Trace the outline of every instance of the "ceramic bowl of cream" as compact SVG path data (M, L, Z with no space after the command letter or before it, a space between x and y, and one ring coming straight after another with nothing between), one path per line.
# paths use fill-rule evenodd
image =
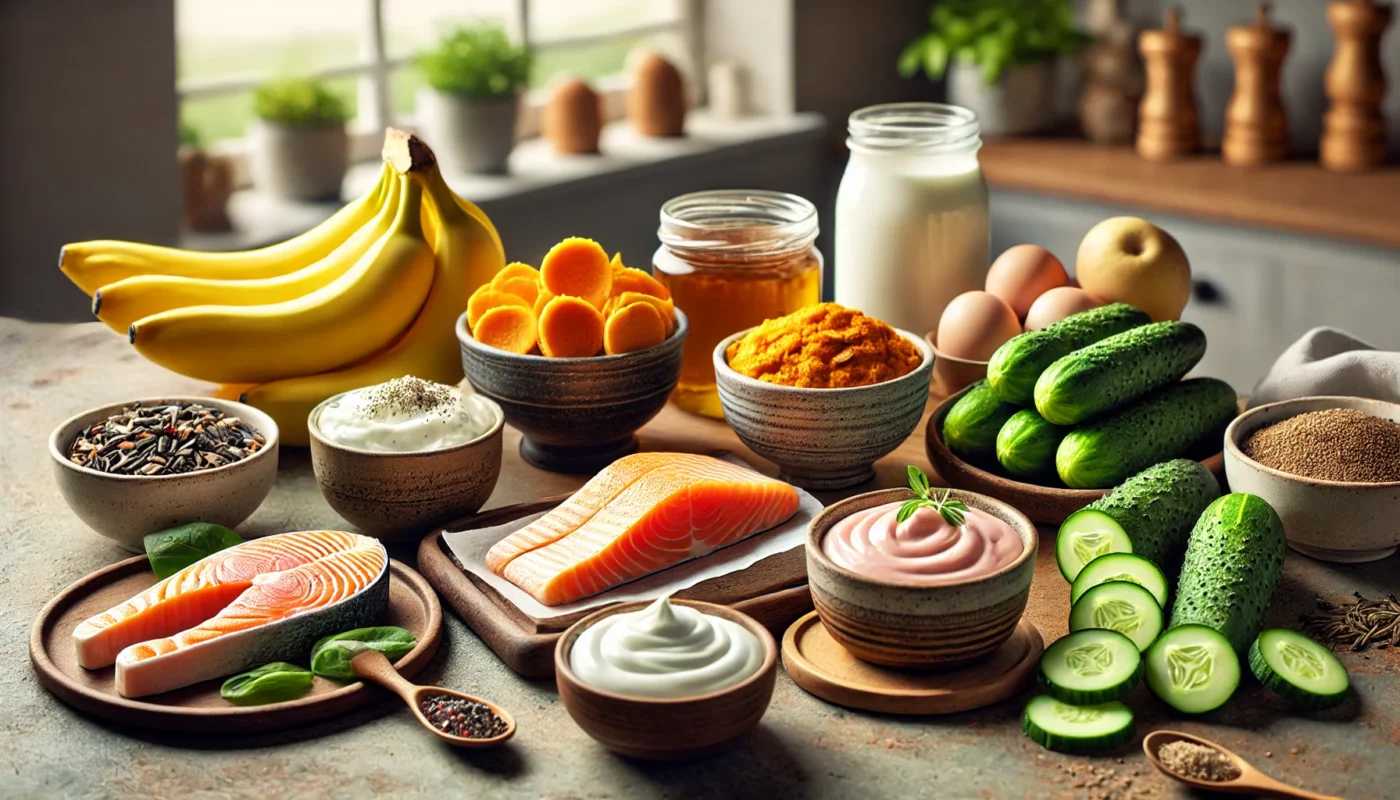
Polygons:
M864 493L829 506L810 524L806 546L808 576L815 607L830 635L860 659L880 665L908 668L952 668L988 657L1013 633L1025 608L1034 572L1038 535L1032 521L1005 502L970 492L951 490L949 498L962 501L969 509L960 527L948 526L935 510L923 509L905 523L895 522L899 505L915 496L905 488Z
M843 388L802 388L761 381L742 374L729 366L727 353L731 345L750 332L746 329L723 340L713 352L717 387L726 420L746 446L779 466L780 478L799 487L817 490L846 489L874 478L873 463L898 448L917 427L927 404L934 355L928 341L905 331L897 331L917 348L923 357L916 369L896 379L868 385Z
M757 725L768 708L775 682L778 650L772 635L753 618L728 607L695 601L664 599L617 604L591 614L564 631L555 649L555 668L560 698L571 717L587 733L611 751L630 757L660 760L691 758L719 750Z
M389 542L421 534L437 525L475 513L491 495L501 471L504 413L491 399L433 384L455 396L445 401L446 411L428 402L420 408L388 407L367 392L379 386L333 396L314 408L308 418L312 464L317 484L328 504L342 517L365 532Z

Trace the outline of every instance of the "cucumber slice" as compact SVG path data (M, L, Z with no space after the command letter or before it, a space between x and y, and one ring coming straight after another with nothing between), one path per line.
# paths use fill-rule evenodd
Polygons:
M1133 553L1132 541L1119 523L1107 514L1096 509L1084 508L1068 517L1059 529L1056 540L1056 557L1060 572L1072 584L1084 566L1098 557L1112 553Z
M1091 705L1120 699L1128 695L1138 684L1143 671L1142 660L1137 644L1119 632L1102 629L1088 629L1066 635L1046 649L1040 661L1040 673L1046 693L1063 702L1078 705Z
M1297 705L1314 709L1326 708L1342 703L1349 689L1349 676L1344 666L1326 647L1301 633L1283 629L1270 629L1260 633L1249 649L1249 664L1252 672L1262 684Z
M1086 591L1072 608L1069 619L1069 630L1073 632L1090 629L1106 629L1116 631L1131 639L1140 652L1147 650L1163 629L1163 613L1152 593L1140 585L1123 581L1114 581L1096 586Z
M1070 597L1071 606L1077 602L1084 593L1095 586L1114 581L1122 581L1141 585L1153 595L1160 607L1165 608L1168 596L1168 584L1161 570L1149 560L1129 553L1111 553L1099 557L1085 565L1073 582Z
M1219 631L1203 625L1189 624L1167 630L1146 653L1146 682L1153 693L1178 711L1191 714L1206 713L1222 706L1234 693L1240 683L1240 663L1232 645Z
M1095 753L1116 748L1128 743L1133 737L1133 713L1126 705L1116 701L1094 705L1080 706L1064 703L1048 695L1038 695L1030 700L1024 712L1022 728L1027 736L1047 749L1073 754Z

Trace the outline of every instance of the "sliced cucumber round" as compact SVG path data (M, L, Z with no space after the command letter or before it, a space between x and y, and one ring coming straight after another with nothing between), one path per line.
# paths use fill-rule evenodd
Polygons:
M1341 703L1346 697L1349 687L1349 676L1344 666L1326 647L1301 633L1284 629L1271 629L1261 632L1251 646L1248 657L1251 671L1262 684L1297 705L1314 709L1327 708Z
M1161 570L1148 559L1129 553L1112 553L1098 557L1085 565L1073 582L1070 597L1071 606L1077 602L1084 593L1095 586L1108 582L1119 581L1134 583L1144 587L1153 595L1160 607L1165 608L1168 596L1168 584Z
M1064 703L1048 695L1038 695L1030 700L1024 712L1022 729L1026 735L1047 749L1070 754L1096 753L1120 747L1133 739L1133 712L1126 706L1118 701L1082 706Z
M1122 633L1104 629L1088 629L1069 634L1046 649L1040 661L1040 676L1046 693L1063 702L1078 705L1091 705L1120 699L1127 696L1138 684L1143 670L1142 659L1137 645Z
M1147 650L1163 629L1163 612L1154 595L1141 585L1123 581L1114 581L1096 586L1086 591L1072 607L1069 619L1069 630L1073 632L1090 629L1106 629L1119 632L1131 639L1140 652Z
M1232 645L1219 631L1203 625L1188 624L1170 629L1159 637L1146 654L1146 683L1156 696L1177 710L1188 714L1201 714L1220 708L1233 694L1240 683L1240 664Z
M1059 529L1056 540L1056 558L1060 571L1067 581L1073 583L1084 566L1100 556L1112 553L1132 553L1133 549L1131 540L1118 522L1104 512L1086 507L1068 517Z

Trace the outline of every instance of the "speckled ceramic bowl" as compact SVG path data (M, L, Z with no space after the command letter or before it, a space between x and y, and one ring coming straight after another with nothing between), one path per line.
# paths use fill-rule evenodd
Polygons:
M815 607L829 634L858 658L877 664L906 668L952 668L989 656L1013 633L1025 609L1034 572L1038 535L1032 521L1008 504L983 495L953 489L950 496L1004 521L1017 531L1025 548L1019 557L1005 568L985 577L937 586L871 579L836 565L821 549L825 536L838 521L858 511L914 497L908 489L890 489L862 494L829 506L810 524L806 544L807 572Z
M501 471L504 416L499 406L486 397L474 398L491 412L494 422L488 431L463 444L428 451L405 453L378 452L350 447L330 441L319 430L318 418L322 409L342 395L337 395L316 406L307 418L313 470L323 497L340 516L364 531L388 543L411 538L445 522L477 512L491 495Z
M742 375L728 366L727 352L731 344L749 332L741 331L720 342L713 354L718 390L726 420L748 448L779 465L781 479L807 489L828 490L852 487L873 478L873 463L901 445L919 424L929 396L931 371L934 358L932 348L924 339L904 331L898 332L917 347L924 359L911 373L893 380L867 386L831 389L799 388L764 382Z
M1346 563L1374 561L1392 555L1400 544L1400 482L1362 483L1328 481L1294 475L1262 465L1244 455L1242 445L1256 430L1304 413L1337 408L1353 409L1400 423L1400 405L1376 400L1351 397L1309 397L1267 404L1246 411L1227 428L1225 436L1225 467L1230 490L1254 494L1269 502L1281 518L1290 548L1319 560Z
M131 552L144 552L144 535L189 522L202 521L235 527L249 517L265 499L276 479L279 449L279 430L274 420L257 409L238 402L206 397L169 396L138 399L143 405L193 401L222 410L225 414L241 418L264 436L267 445L245 459L208 470L165 476L133 476L108 474L74 464L67 457L68 450L84 428L106 418L138 400L131 400L91 409L66 420L50 434L49 447L55 480L67 504L88 526Z
M475 390L499 403L509 424L522 432L521 455L529 463L545 470L588 474L637 449L636 431L661 411L679 380L683 345L689 330L688 319L678 308L675 313L677 328L666 341L654 347L625 354L566 359L514 354L478 343L467 329L465 313L456 323L465 373Z

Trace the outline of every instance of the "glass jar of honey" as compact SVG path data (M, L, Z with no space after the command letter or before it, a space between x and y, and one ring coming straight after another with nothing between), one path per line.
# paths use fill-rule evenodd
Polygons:
M661 245L654 257L655 275L669 290L676 305L689 317L690 331L685 344L681 377L672 400L685 410L715 418L722 417L711 356L716 346L729 335L820 302L822 257L813 244L818 233L818 213L811 202L791 194L770 191L718 190L681 195L662 205L658 235Z

